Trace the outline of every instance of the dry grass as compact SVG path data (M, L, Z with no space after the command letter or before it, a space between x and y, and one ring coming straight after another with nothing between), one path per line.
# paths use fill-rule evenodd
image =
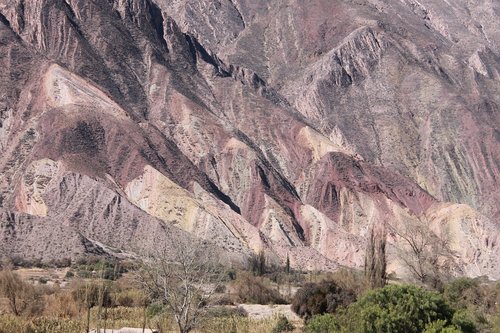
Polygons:
M62 289L58 284L34 284L42 276L46 276L52 279L59 279L66 272L61 269L53 271L38 269L23 269L14 271L30 283L25 283L36 297L38 306L35 312L29 307L23 310L20 316L14 316L11 312L7 303L0 296L0 333L84 333L86 328L86 309L77 303L72 292L82 280L77 278L70 278ZM122 278L121 281L114 282L112 302L116 306L101 310L101 319L98 319L98 310L95 306L90 313L90 328L103 328L142 327L144 320L144 308L140 306L142 295L139 290ZM260 305L259 314L266 313L259 318L252 312L247 318L233 308L214 308L215 312L210 314L194 332L199 333L225 332L258 333L271 332L278 320L278 314L275 310L282 307ZM163 313L161 307L155 312L151 307L148 311L147 328L159 329L163 333L179 331L171 315ZM250 285L257 285L246 291L251 291L259 297L270 290L276 292L273 288L269 287L270 281L265 279L259 279L256 284L252 276L244 281ZM22 300L32 300L23 294ZM295 326L300 326L301 322L294 322ZM240 285L245 285L242 281L237 280ZM229 295L226 291L223 295Z
M83 321L66 319L41 317L32 319L18 317L11 315L2 315L0 318L0 333L74 333L82 333L84 329Z
M258 320L242 317L231 317L229 318L219 318L209 321L200 329L194 332L199 333L206 333L225 332L230 333L234 332L241 333L270 333L278 321L278 317L271 318ZM300 332L298 329L294 332Z
M19 268L14 271L24 280L27 281L32 281L34 282L43 279L56 282L62 282L64 279L67 272L70 268Z
M66 319L46 316L32 319L10 315L4 315L0 317L0 333L81 333L85 331L85 321L83 315L73 319ZM229 333L233 332L244 333L269 333L276 324L278 320L277 316L265 319L254 319L246 317L233 316L233 317L212 318L204 322L200 328L194 331L194 333L214 333L225 332ZM106 323L106 328L137 327L142 327L142 308L131 308L120 307L108 310L108 316ZM178 332L172 318L164 317L150 318L147 327L157 328L160 327L164 333L169 332ZM96 327L96 312L94 308L91 317L91 327ZM99 327L104 328L104 321L101 321ZM299 327L293 332L301 332ZM299 323L294 323L297 327Z

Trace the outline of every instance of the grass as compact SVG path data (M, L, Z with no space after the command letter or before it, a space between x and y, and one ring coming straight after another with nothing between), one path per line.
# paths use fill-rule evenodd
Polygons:
M216 332L239 333L267 333L271 332L278 322L280 318L276 316L272 318L266 319L257 320L249 318L242 317L219 318L208 321L201 329L196 331L196 333L212 333ZM299 329L293 332L301 332Z
M71 319L63 319L55 317L45 316L34 318L18 317L11 315L0 315L0 333L81 333L85 332L86 325L85 320L85 314L81 313L78 317ZM217 333L221 332L228 333L270 333L279 320L278 316L271 318L258 320L239 316L231 316L229 317L223 317L211 318L207 320L197 329L192 333ZM108 309L107 313L106 328L136 327L140 328L143 324L143 309L135 307L119 307ZM162 332L177 332L176 326L172 318L164 316L149 318L147 327L157 328L159 325L162 329ZM97 323L97 309L93 308L91 314L91 328L95 328ZM100 327L103 328L105 322L101 321ZM299 329L294 332L300 332Z
M31 319L18 317L11 315L0 315L0 333L74 333L80 333L84 332L84 327L83 321L65 319L42 317Z

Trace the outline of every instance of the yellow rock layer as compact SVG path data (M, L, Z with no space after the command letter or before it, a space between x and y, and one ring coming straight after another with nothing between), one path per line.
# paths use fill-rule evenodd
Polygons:
M189 192L185 190L155 169L149 165L144 167L144 174L133 180L126 186L125 192L129 200L134 204L146 212L166 222L178 224L184 229L188 231L192 231L198 210L201 208L198 202L193 198Z
M303 147L310 150L314 161L318 161L322 157L328 153L333 152L339 152L351 155L351 153L340 145L334 143L319 133L307 126L300 129L297 139L297 142Z

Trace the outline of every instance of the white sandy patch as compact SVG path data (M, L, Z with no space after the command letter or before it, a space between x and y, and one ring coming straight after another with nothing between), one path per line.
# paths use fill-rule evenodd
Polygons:
M123 118L127 118L126 112L106 95L106 94L91 83L53 63L49 68L44 78L44 85L49 104L54 107L58 107L71 105L75 105L91 107L96 110L103 111L116 117Z

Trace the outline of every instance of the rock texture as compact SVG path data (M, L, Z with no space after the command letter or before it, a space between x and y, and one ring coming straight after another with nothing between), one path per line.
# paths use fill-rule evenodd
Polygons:
M500 33L497 25L499 8L495 1L333 0L294 1L234 0L111 0L0 0L0 253L36 259L74 258L90 253L106 255L130 255L152 249L157 242L171 242L180 237L211 241L238 259L264 247L271 259L283 262L288 253L293 266L312 269L334 269L340 265L362 268L368 243L373 242L373 230L388 230L425 220L436 234L449 236L455 274L500 276L500 114ZM404 273L391 249L402 246L391 234L376 232L377 237L388 237L388 268Z

